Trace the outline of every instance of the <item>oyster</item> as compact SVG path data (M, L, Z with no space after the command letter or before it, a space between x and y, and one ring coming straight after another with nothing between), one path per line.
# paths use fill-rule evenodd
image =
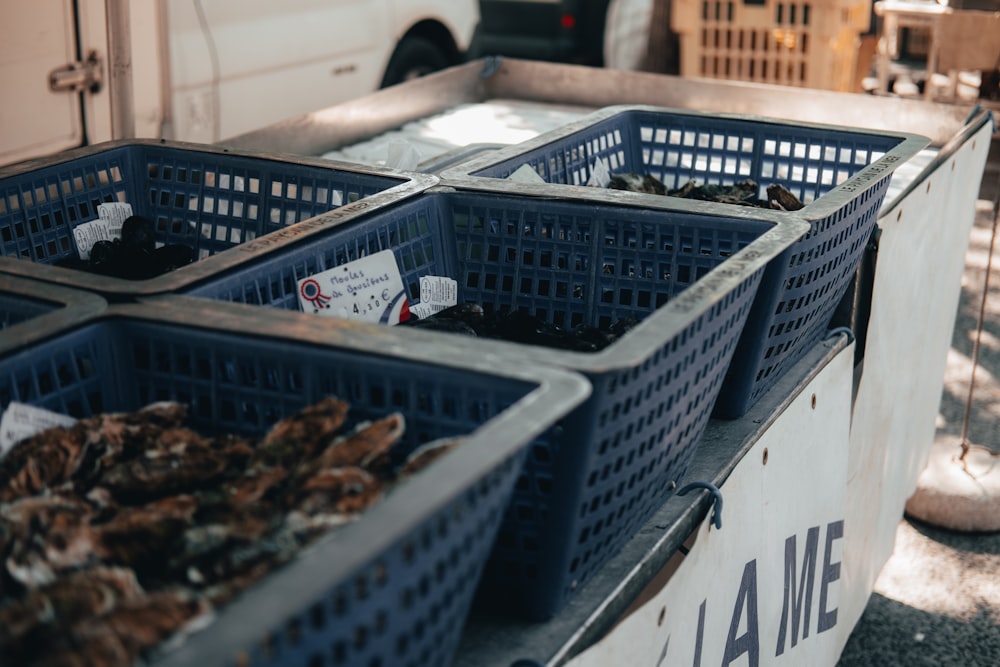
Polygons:
M65 642L67 634L73 634L75 626L110 613L127 603L141 598L145 593L129 569L96 567L74 572L51 584L31 591L23 598L0 605L0 655L13 660L13 664L78 664L58 657L60 652L56 647ZM121 660L125 655L113 650L111 657L119 661L98 664L119 665L130 664ZM43 653L52 653L43 658Z
M462 443L462 438L445 438L426 443L413 451L407 458L399 473L400 477L410 476L425 468Z
M329 441L343 425L349 408L347 403L334 397L327 397L293 416L276 423L259 444L253 458L253 465L274 466L278 465L287 466L291 463L310 456Z
M667 194L666 188L661 181L649 174L642 174L624 173L611 176L609 186L610 189L622 190L643 193L662 195Z

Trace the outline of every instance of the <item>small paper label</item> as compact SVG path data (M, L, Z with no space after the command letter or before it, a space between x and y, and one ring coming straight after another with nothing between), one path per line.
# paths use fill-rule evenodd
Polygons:
M0 459L18 442L49 428L58 426L67 427L72 426L77 420L65 415L19 402L10 402L0 419Z
M409 306L401 276L392 250L384 250L298 281L298 293L300 306L304 312L394 325L409 318Z
M127 203L104 203L97 206L98 210L99 218L107 223L110 235L112 239L121 237L122 228L124 221L133 215L133 210L131 205Z
M101 203L97 208L99 218L81 224L74 228L73 232L79 257L83 260L89 260L92 248L98 241L110 241L121 238L121 232L124 221L133 214L131 205L127 203Z
M80 259L85 260L89 260L91 250L96 243L100 241L111 241L112 237L110 231L110 227L107 221L100 219L96 219L76 226L73 230L74 237Z
M610 171L606 161L602 158L598 158L595 162L586 186L592 187L605 188L609 186L611 179Z
M388 146L388 154L385 166L391 168L403 170L414 170L420 162L420 155L416 148L408 142L404 141L391 141Z
M507 179L513 182L528 184L533 183L545 183L545 180L528 164L524 164L508 176Z
M441 306L438 310L457 305L458 282L450 278L437 276L425 276L420 278L420 303L432 306Z
M410 313L420 319L425 319L444 309L444 306L436 306L425 303L417 303L409 305Z

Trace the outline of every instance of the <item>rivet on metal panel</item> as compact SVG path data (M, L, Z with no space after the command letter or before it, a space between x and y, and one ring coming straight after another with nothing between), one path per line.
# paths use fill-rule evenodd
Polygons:
M721 529L722 525L721 512L722 514L723 499L721 491L714 485L708 482L691 482L676 493L681 497L693 489L700 488L710 491L714 500L714 507L712 515L712 521L716 529Z

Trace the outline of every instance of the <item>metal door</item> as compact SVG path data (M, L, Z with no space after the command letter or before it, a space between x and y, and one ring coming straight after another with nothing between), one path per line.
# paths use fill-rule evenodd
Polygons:
M4 37L0 42L0 88L4 94L0 107L0 164L7 164L81 145L85 142L81 99L84 91L100 87L101 65L98 55L79 54L75 10L73 0L34 0L30 2L0 2L0 23L4 28Z

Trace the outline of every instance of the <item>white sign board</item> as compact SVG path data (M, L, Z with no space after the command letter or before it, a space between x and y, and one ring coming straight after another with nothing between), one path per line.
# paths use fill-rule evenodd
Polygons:
M879 572L892 553L897 528L907 498L913 493L919 474L926 465L935 435L935 426L959 300L969 234L975 217L976 200L990 144L991 126L986 123L974 139L967 142L877 222L881 230L864 364L853 412L847 514L858 517L845 539L848 556L844 564L845 583L851 595L844 605L845 624L841 631L841 649L865 607Z
M664 569L665 573L677 567L665 584L657 576L639 599L647 599L605 637L569 663L574 667L690 665L833 665L839 652L837 631L843 584L841 567L845 531L851 528L844 515L846 489L853 366L853 345L847 346L817 375L745 456L721 488L724 499L721 530L711 525L710 516L703 521L686 556L678 554Z
M385 324L396 324L409 318L408 302L400 273L392 250L387 249L358 259L300 280L297 285L300 306L303 311L325 316L346 318Z

